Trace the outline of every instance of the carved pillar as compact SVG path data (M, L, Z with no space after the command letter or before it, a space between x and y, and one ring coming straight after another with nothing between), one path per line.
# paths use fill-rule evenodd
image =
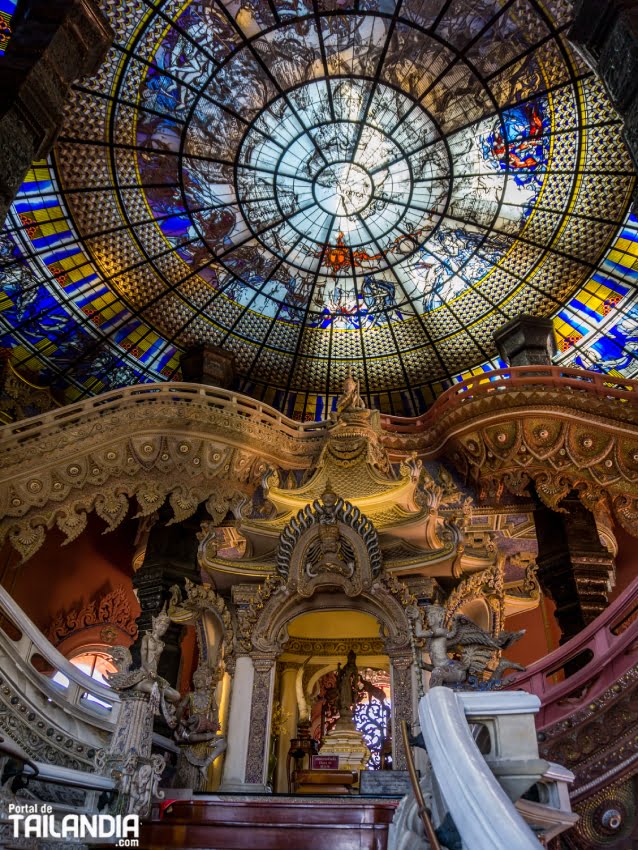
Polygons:
M557 352L552 319L543 318L522 314L499 328L494 334L494 338L500 357L510 366L551 365L553 355Z
M235 669L232 676L227 732L227 746L220 790L225 791L240 791L244 789L248 744L251 734L250 726L251 720L250 706L253 692L254 669L251 657L247 655L240 655L236 658Z
M391 671L392 725L393 770L407 770L407 765L401 730L401 721L405 719L411 729L414 713L413 660L411 655L390 655Z
M140 637L132 649L134 663L139 663L139 650L141 638L151 627L153 616L157 615L170 596L170 588L177 583L183 590L186 577L197 584L201 580L197 557L199 541L196 536L201 523L195 517L183 522L167 525L161 519L151 528L142 565L134 574L133 583L141 608L137 623ZM184 632L184 627L173 622L164 637L165 647L159 662L158 673L176 687L178 683L181 657L180 643Z
M99 751L96 755L96 766L101 774L114 777L120 798L115 805L118 814L138 814L143 817L149 815L152 800L165 767L164 756L151 753L154 720L158 702L150 693L132 689L120 692L121 704L115 728L108 751Z
M278 745L277 769L273 791L286 792L288 788L287 766L286 762L291 740L296 737L297 729L297 701L295 688L297 672L299 668L299 664L291 664L287 662L281 673L279 700L282 711L287 717L286 722L286 730L280 737Z
M555 512L539 504L534 511L534 515L539 551L537 559L538 569L537 575L541 588L556 604L555 615L562 633L561 643L566 642L591 622L607 607L609 591L612 585L615 569L613 555L601 544L594 516L583 505L575 492L560 503L565 513Z
M189 350L182 355L180 361L183 380L215 387L229 388L233 383L235 375L235 357L233 353L212 345L203 345Z
M113 33L106 20L92 0L20 0L12 21L13 33L5 55L0 63L0 221L4 221L9 208L32 162L47 156L62 123L64 106L71 83L82 77L95 74L113 40Z
M266 791L268 761L267 748L269 743L275 666L275 659L271 656L262 656L254 655L253 659L254 671L251 712L250 719L250 737L247 754L245 782Z

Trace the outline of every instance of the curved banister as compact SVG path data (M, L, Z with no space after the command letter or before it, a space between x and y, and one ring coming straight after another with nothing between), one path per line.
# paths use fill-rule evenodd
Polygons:
M54 702L67 707L71 706L93 725L103 728L112 728L121 702L118 694L110 688L99 683L84 673L57 650L27 616L4 587L0 586L0 612L20 631L21 637L15 641L6 630L0 626L0 636L4 650L12 657L22 674L37 682L48 698ZM55 671L63 674L70 683L66 688L53 682L50 677L38 672L30 661L38 653ZM89 702L87 696L98 702ZM105 703L107 707L101 706L100 703Z
M538 696L542 700L537 724L539 729L553 724L577 710L579 701L589 702L608 688L624 673L638 661L638 578L597 618L582 631L562 646L530 666L527 671L516 676L509 688L523 689ZM561 681L552 681L551 677L564 668L570 662L583 655L589 649L592 655L580 670Z
M518 812L488 766L471 734L461 696L446 687L432 687L419 703L419 716L421 728L436 781L465 847L480 850L538 850L540 842ZM512 703L522 703L525 714L536 710L538 703L526 695L512 695ZM489 694L486 702L493 701L495 694ZM485 715L491 714L486 706ZM535 703L530 710L529 702Z
M167 401L186 403L196 401L234 416L241 416L274 428L280 433L302 440L311 440L331 429L334 425L330 420L301 422L291 419L272 407L240 393L203 385L179 382L167 382L159 384L142 384L114 390L43 414L3 426L0 430L3 439L34 439L61 425L68 426L93 414L100 415L126 406ZM546 390L587 393L620 404L638 399L638 381L614 378L597 372L553 366L523 366L506 368L483 373L455 384L442 393L425 413L415 417L405 417L381 414L380 420L384 430L391 434L412 434L424 431L431 427L447 413L474 400L491 395L514 392L534 387Z
M485 372L454 385L441 394L426 412L416 417L404 417L381 414L381 424L386 431L397 433L417 433L426 429L445 414L478 398L493 394L514 392L524 388L535 386L548 390L566 390L584 392L606 399L624 402L630 399L638 403L638 381L626 379L619 380L597 372L553 366L543 366L534 365L507 368Z

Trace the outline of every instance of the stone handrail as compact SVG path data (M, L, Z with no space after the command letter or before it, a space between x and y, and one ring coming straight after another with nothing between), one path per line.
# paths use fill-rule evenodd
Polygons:
M553 366L521 366L486 372L455 384L443 393L425 413L416 417L381 415L381 422L384 429L389 432L404 434L418 433L431 427L445 415L470 402L491 395L516 392L524 388L536 387L546 390L562 390L583 392L623 404L630 400L638 404L638 381L614 378L597 372Z
M529 667L527 671L517 676L510 687L525 690L538 696L542 702L536 727L543 729L569 716L607 690L625 673L638 662L638 579L619 596L609 608L581 632L562 646ZM561 680L557 680L568 662L580 660L586 662L577 672Z
M16 641L0 620L0 644L15 665L21 676L29 680L51 701L71 713L78 719L102 730L111 731L119 710L120 700L118 695L111 689L99 683L85 674L63 656L48 640L26 615L4 587L0 586L0 612L22 636ZM51 676L39 673L31 661L39 655L53 671L62 673L68 680L68 686L53 682Z
M114 390L3 427L1 432L4 440L18 437L22 443L25 438L38 439L51 431L61 427L67 428L81 422L85 422L87 417L93 415L104 415L113 410L120 410L125 406L134 407L141 404L158 403L165 401L186 403L197 402L216 409L226 411L232 415L248 418L255 423L271 426L280 433L299 439L316 437L317 432L324 432L333 426L330 421L312 422L296 422L268 405L261 403L246 395L219 388L188 383L172 382L164 384L142 384Z
M462 697L447 687L433 687L419 703L419 718L433 772L446 805L459 832L464 846L477 850L538 850L539 842L495 777L479 750L470 730ZM511 701L523 703L525 713L536 710L536 703L530 708L528 704L533 699L526 695L511 694L519 699Z

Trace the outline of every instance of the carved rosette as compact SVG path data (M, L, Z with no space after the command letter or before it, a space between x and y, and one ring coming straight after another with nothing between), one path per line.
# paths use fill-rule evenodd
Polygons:
M577 491L584 506L595 514L611 512L619 523L631 534L638 537L638 436L634 422L624 423L622 430L602 421L599 416L574 419L550 408L545 416L536 416L521 412L502 421L469 430L450 441L447 451L461 473L476 483L483 492L499 493L504 487L517 496L526 495L531 482L545 506L557 511L561 501L573 491Z
M253 656L254 673L250 727L250 737L247 756L245 779L246 783L261 785L265 784L267 767L266 748L268 744L270 708L271 704L275 657L267 657Z

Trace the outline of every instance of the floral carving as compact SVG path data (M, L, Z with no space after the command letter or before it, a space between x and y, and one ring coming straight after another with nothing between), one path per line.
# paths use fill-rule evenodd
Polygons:
M117 633L113 627L117 627L134 641L137 636L137 628L127 592L123 586L119 586L89 602L81 608L58 613L51 623L46 633L48 638L52 643L57 645L74 633L95 626L104 626L102 634L108 636L112 634L117 639ZM107 632L107 627L111 627L111 631Z

